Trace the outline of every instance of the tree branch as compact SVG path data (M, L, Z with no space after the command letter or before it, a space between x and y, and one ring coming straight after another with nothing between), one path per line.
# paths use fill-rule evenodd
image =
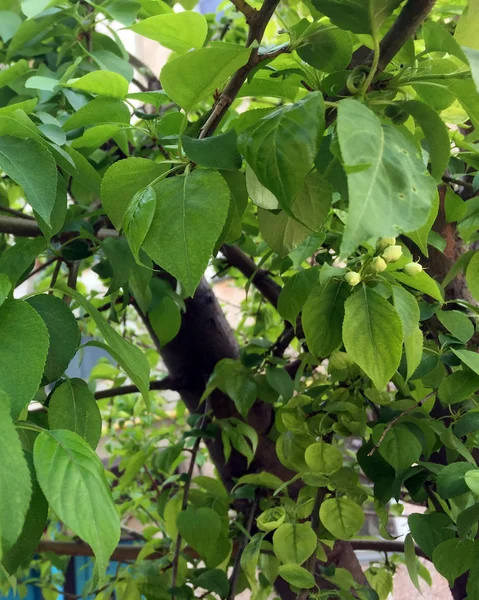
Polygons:
M244 0L231 0L232 4L235 6L236 10L244 15L248 24L251 25L257 13L256 9L255 9Z
M273 306L277 307L278 298L282 288L269 276L268 272L262 269L257 269L257 266L252 259L243 252L239 247L232 245L222 245L221 250L229 265L239 270L243 275L249 279L252 277L252 283Z
M25 218L9 217L0 216L0 233L11 234L18 237L37 237L43 235L36 221ZM102 228L97 232L96 237L101 240L110 237L118 237L119 233L113 229Z
M226 600L234 600L236 594L235 593L237 582L240 572L241 557L248 543L248 536L250 533L252 528L255 515L258 504L257 498L255 498L251 505L247 518L245 530L248 535L244 535L240 546L236 554L232 572L229 581L230 589Z
M409 38L412 37L431 11L437 0L408 0L406 4L401 11L397 19L381 41L380 46L380 55L378 67L378 73L385 69Z
M95 394L95 399L97 400L134 393L139 393L139 389L134 385L126 385L98 391ZM176 381L169 377L165 377L164 379L156 381L151 381L149 385L149 390L165 390L178 391L183 388L181 382Z

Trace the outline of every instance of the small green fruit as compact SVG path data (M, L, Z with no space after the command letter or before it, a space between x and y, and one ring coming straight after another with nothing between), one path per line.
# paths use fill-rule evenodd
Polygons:
M399 245L391 245L386 248L382 254L382 258L388 263L395 262L401 258L402 254L402 247Z
M376 273L380 273L386 270L387 268L387 264L385 260L381 257L375 257L372 262L371 264L372 268Z
M415 262L411 262L411 263L406 264L403 269L406 274L412 276L413 276L423 271L423 268L421 264Z
M396 243L396 238L394 237L386 237L384 238L380 238L377 243L377 247L379 250L383 250L389 246L395 245Z
M351 271L352 272L348 272L345 276L345 281L352 287L353 287L359 284L361 280L361 277L359 273Z

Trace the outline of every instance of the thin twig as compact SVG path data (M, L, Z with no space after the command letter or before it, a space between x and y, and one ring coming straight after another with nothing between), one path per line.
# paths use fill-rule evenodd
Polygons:
M0 205L0 211L11 215L17 217L24 219L35 221L34 217L31 216L26 214L21 211L16 210L9 207L4 206Z
M244 534L241 544L236 554L232 572L229 581L229 592L226 600L233 600L235 597L235 592L238 579L240 573L241 559L243 553L248 543L249 539L248 537L251 531L258 504L257 498L255 496L248 513L245 531L248 535Z
M421 400L417 404L410 407L402 412L391 420L387 425L383 431L377 443L371 450L368 454L368 456L372 456L376 451L379 447L388 433L395 424L402 418L414 410L422 406L424 402L437 393L437 390L434 390L428 394Z
M55 262L58 259L55 257L50 259L49 259L30 272L24 279L23 281L25 281L30 278L36 275L40 272L42 271Z
M139 389L134 385L124 385L126 386L121 386L104 390L97 391L95 394L95 399L97 400L134 393L139 393ZM176 381L166 376L165 378L157 381L151 381L149 384L149 390L168 390L177 391L182 388L181 382Z
M459 186L460 186L469 190L474 191L474 187L472 183L455 178L444 175L442 178L443 181L449 183Z
M18 237L37 237L43 235L36 221L31 220L24 216L21 218L16 217L0 216L0 233L11 234ZM118 237L119 233L115 230L102 228L96 233L96 237L101 240L111 237Z
M57 260L52 276L51 282L50 284L50 288L53 288L55 286L58 276L59 275L62 263L62 259L60 256ZM53 290L51 289L49 292L50 296L51 295L53 294Z
M188 500L194 467L201 442L201 436L197 436L191 452L191 456L184 488L181 508L181 512L185 511L188 505ZM172 562L172 574L171 587L175 589L177 579L182 538L180 533L178 533L176 540L173 559ZM209 400L207 399L205 403L205 409L199 429L203 431L208 421L209 405ZM176 597L172 594L172 600Z
M68 275L67 284L68 288L73 289L71 290L76 290L78 276L79 274L80 260L78 260L67 263L68 269ZM68 294L64 294L63 300L68 306L70 303L72 298Z

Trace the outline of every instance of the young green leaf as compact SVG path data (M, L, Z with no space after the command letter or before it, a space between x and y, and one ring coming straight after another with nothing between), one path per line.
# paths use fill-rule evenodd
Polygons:
M188 295L192 296L206 268L216 241L221 232L227 216L230 194L227 184L218 173L198 170L183 176L178 176L161 181L155 188L157 195L157 207L151 226L144 242L143 248L150 258L180 280Z
M221 531L221 521L217 512L210 508L206 507L196 508L191 506L178 514L176 521L179 533L185 540L191 546L203 557L215 546Z
M80 91L101 96L120 99L125 99L128 93L128 81L122 76L117 73L103 70L99 70L90 72L78 79L70 81L65 85L71 88Z
M156 208L156 195L155 190L150 185L134 195L125 213L123 223L123 228L135 260L139 262L139 253L152 222Z
M454 584L454 581L471 567L474 545L474 541L469 539L462 540L456 539L451 539L443 542L435 548L432 556L434 565L438 572L447 579L451 588Z
M315 533L309 523L286 523L280 526L275 532L273 536L273 549L276 556L280 559L282 563L290 563L301 564L311 556L316 549L317 543L317 538Z
M95 450L101 435L101 416L95 398L88 388L86 382L81 379L75 378L66 381L54 389L53 393L50 398L48 409L48 421L51 429L64 429L75 432Z
M316 584L313 575L306 569L296 564L284 564L279 567L278 574L289 583L296 588L305 589L313 588Z
M49 383L60 378L77 352L80 342L80 331L75 317L63 301L52 295L40 294L29 298L25 301L35 309L47 327L50 343L43 375L43 381Z
M96 558L96 572L101 580L108 565L108 561L120 538L120 520L109 489L100 460L89 445L75 433L67 430L54 430L41 432L34 443L34 462L39 484L50 505L60 519L72 530L91 546ZM75 494L64 495L65 486L75 490Z
M313 164L324 130L324 104L322 94L314 91L295 104L286 105L267 115L240 135L238 139L238 147L260 182L275 195L284 210L290 215L293 210L293 202Z
M335 497L324 501L321 505L320 510L320 518L322 523L327 530L338 539L346 540L351 538L358 533L364 523L365 518L362 508L357 504L345 496L339 498Z
M34 309L25 302L20 300L6 300L0 308L0 382L1 388L10 398L12 417L15 421L22 410L34 396L40 384L49 347L49 335L43 320Z
M467 267L466 272L466 280L469 290L474 298L479 302L479 252L476 252L472 257Z
M397 370L401 357L403 334L402 325L397 311L390 303L364 284L359 291L348 298L345 304L345 315L343 325L343 340L347 352L372 380L378 390L382 390Z
M22 531L30 502L31 492L31 484L29 470L25 459L20 441L11 418L11 412L13 408L10 404L8 395L0 388L0 458L2 462L0 492L0 555L3 564L4 555L14 546ZM3 386L3 377L0 380Z
M127 28L138 34L153 40L179 54L182 54L193 48L201 48L205 40L208 31L207 22L205 18L202 14L191 11L184 11L186 12L162 14L145 19Z
M405 537L404 547L405 561L409 576L414 585L417 590L421 593L418 577L418 572L417 561L414 544L411 534L410 533Z

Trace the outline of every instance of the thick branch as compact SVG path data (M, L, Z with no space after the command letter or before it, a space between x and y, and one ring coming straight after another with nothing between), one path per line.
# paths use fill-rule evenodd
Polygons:
M10 217L0 216L0 233L11 234L18 237L34 237L41 236L42 233L38 225L35 221L25 218ZM117 231L113 229L109 229L101 228L96 235L101 240L110 237L116 237L119 235Z
M126 385L99 391L95 393L95 399L97 400L134 393L139 393L138 388L134 385ZM149 390L168 390L177 391L181 389L181 383L169 377L165 377L164 379L156 381L151 381L149 385Z
M378 71L382 71L392 60L409 38L412 37L431 11L436 1L437 0L408 0L395 22L380 42L380 57L378 67Z
M243 14L246 18L246 23L251 24L254 20L255 16L257 13L256 9L255 9L244 0L230 0L235 7L237 11Z

